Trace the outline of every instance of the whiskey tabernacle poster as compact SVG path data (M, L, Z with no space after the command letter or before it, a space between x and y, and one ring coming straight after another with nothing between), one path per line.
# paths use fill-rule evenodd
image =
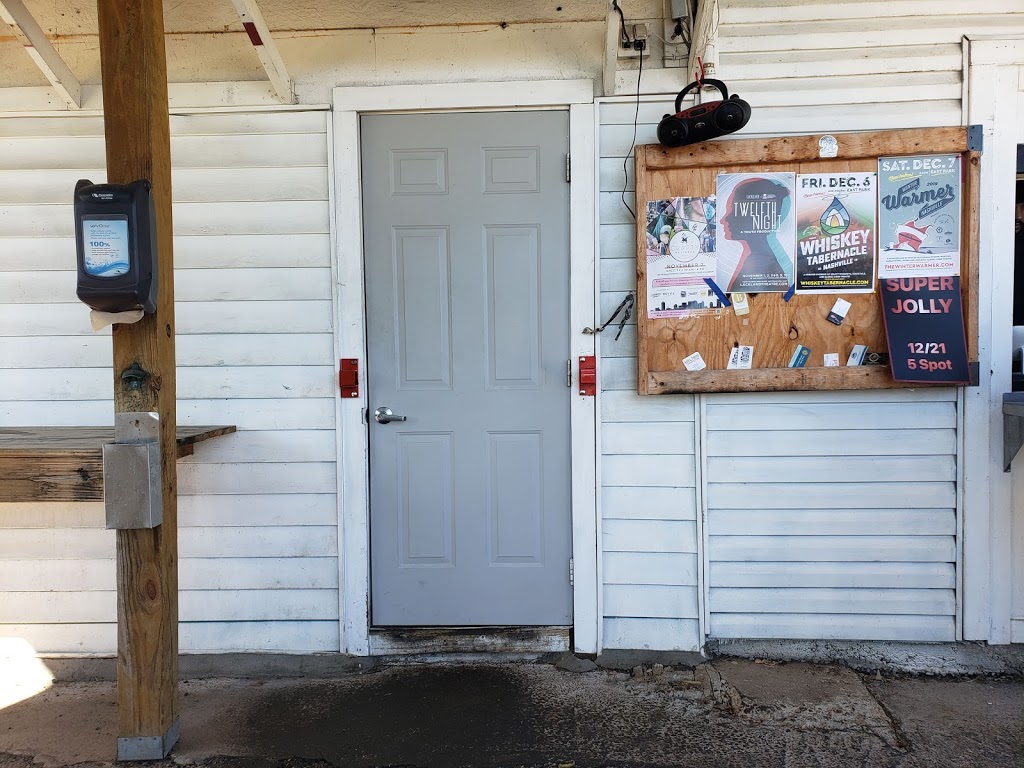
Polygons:
M756 174L721 174L717 175L718 227L717 250L717 284L724 293L787 292L794 283L795 218L794 207L795 173L771 172Z
M879 229L878 278L929 276L957 276L960 272L961 198L961 155L932 155L879 159Z
M801 174L797 176L796 216L797 220L796 291L820 293L865 293L873 291L875 267L875 243L874 234L876 199L876 173Z

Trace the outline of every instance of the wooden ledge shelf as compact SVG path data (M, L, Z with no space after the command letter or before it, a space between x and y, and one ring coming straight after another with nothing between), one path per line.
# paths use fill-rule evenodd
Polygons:
M114 427L14 427L0 429L0 502L103 501L102 445L114 441ZM176 431L178 459L192 454L197 443L237 431L235 426L179 426Z

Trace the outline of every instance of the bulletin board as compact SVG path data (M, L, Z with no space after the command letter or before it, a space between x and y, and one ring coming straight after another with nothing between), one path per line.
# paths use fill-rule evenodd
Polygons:
M888 352L878 285L875 293L825 294L796 293L787 302L781 292L749 295L749 314L738 316L730 306L716 316L649 319L647 303L646 202L670 198L714 195L719 173L758 173L776 171L799 173L878 172L878 158L943 154L961 154L961 191L960 283L972 384L977 382L978 338L978 259L980 152L969 149L967 127L837 134L838 150L836 157L820 157L822 135L713 141L677 148L649 145L636 147L638 393L644 395L677 393L873 389L929 386L894 381L888 365L844 365L855 344L866 345L871 352ZM754 346L753 365L748 370L726 370L730 352L738 345ZM839 296L852 305L842 326L831 323L826 318ZM786 367L798 343L812 350L805 368ZM708 367L697 371L686 371L681 360L698 351ZM840 353L840 367L824 367L823 353Z

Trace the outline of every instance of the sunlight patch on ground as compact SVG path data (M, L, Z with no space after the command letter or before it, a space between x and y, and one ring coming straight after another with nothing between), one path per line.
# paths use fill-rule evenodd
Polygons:
M0 636L0 710L39 694L51 687L53 680L51 672L37 656L35 650L26 640L19 638L9 638Z

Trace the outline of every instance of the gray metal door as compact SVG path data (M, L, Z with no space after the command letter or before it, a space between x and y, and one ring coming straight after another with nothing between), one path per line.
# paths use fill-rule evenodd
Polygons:
M565 179L568 113L550 112L372 115L361 119L369 393L372 623L378 626L571 625L570 553L571 549L569 399L567 383L569 270L568 185ZM385 407L406 421L377 422L373 411Z

